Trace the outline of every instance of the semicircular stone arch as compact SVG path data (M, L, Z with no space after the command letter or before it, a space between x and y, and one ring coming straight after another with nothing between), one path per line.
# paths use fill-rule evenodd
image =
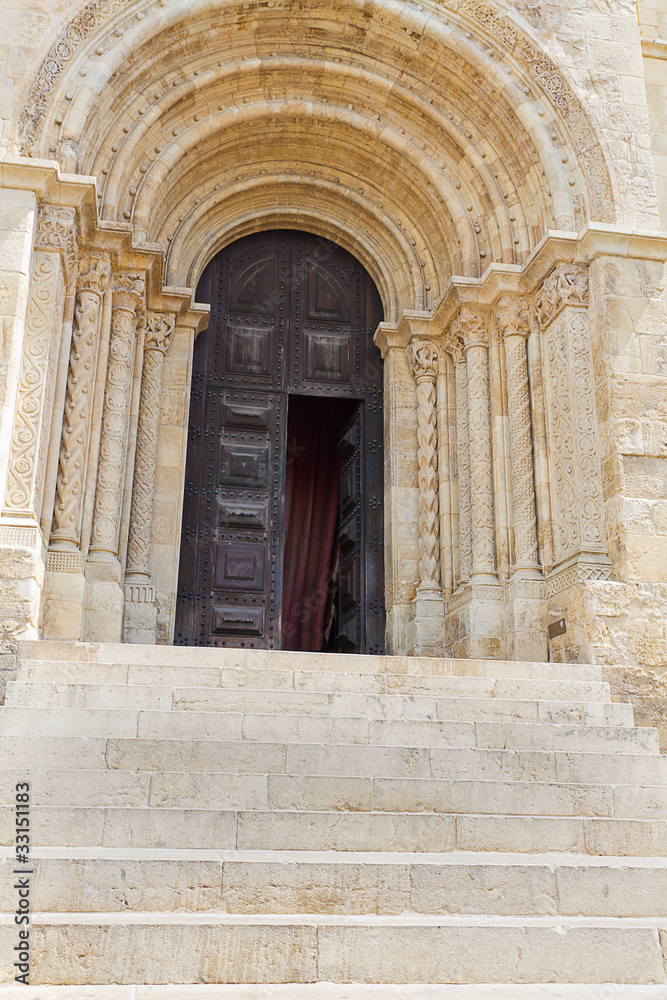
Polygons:
M381 289L388 317L396 317L402 308L431 308L453 274L476 278L493 262L522 265L549 229L578 230L589 220L614 221L612 189L601 146L589 118L559 69L507 12L474 0L394 5L388 3L307 5L165 0L159 5L94 1L85 6L55 41L29 92L16 136L17 148L25 154L58 159L64 169L98 177L99 213L107 221L132 223L134 241L166 245L169 282L192 285L201 269L201 234L226 242L227 234L252 231L251 216L287 219L302 212L317 229L359 255Z

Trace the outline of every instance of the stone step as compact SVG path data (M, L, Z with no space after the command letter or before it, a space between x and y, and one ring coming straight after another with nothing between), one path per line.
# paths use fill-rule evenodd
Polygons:
M119 806L198 810L273 810L414 813L466 813L547 816L598 816L628 819L667 819L667 788L663 786L615 785L505 780L453 780L446 778L407 778L223 772L96 770L23 769L0 769L0 805L10 805L14 800L14 786L22 780L30 783L32 801L44 806L74 806L103 807Z
M665 1000L667 993L663 985L621 985L608 983L585 985L556 984L468 985L419 984L383 985L312 983L306 985L292 984L116 986L52 986L28 987L0 986L0 1000Z
M423 694L373 694L280 690L189 688L173 688L144 685L69 685L11 682L7 687L6 707L49 708L84 708L114 710L146 710L234 713L255 713L264 712L377 719L436 719L445 721L548 722L590 725L633 726L632 705L619 703L534 700L511 698L440 697Z
M107 665L53 661L30 661L21 664L17 680L22 684L83 685L136 685L164 688L246 688L264 690L293 690L379 694L388 693L423 693L454 696L585 701L610 701L610 684L598 680L557 678L505 677L390 673L367 673L354 671L352 664L347 671L285 670L276 668L232 667L206 668L162 667L155 665Z
M469 779L558 781L568 783L666 785L667 781L667 755L500 750L433 747L365 746L362 753L359 744L264 743L248 741L180 740L163 739L84 737L24 737L19 744L13 737L0 737L0 758L5 768L29 765L35 768L50 768L56 760L59 769L79 769L83 768L146 771L229 771L373 777L405 777Z
M28 987L0 986L0 1000L665 1000L667 993L663 985L620 985L612 983L584 985L557 984L467 985L420 984L382 985L311 983L306 985L290 984L116 986L52 986Z
M39 830L39 847L83 847L242 850L348 851L440 853L454 850L532 853L565 852L610 856L658 857L667 854L667 820L633 820L601 817L381 812L180 809L176 808L49 806L34 805L31 810L33 828ZM14 807L0 807L0 845L9 846L15 842Z
M462 916L458 915L340 916L132 913L82 914L56 913L33 916L32 988L43 980L56 984L184 982L302 982L441 982L444 977L454 983L555 981L578 984L604 982L654 984L666 981L657 920L648 918ZM0 932L3 980L13 976L11 963L16 929L11 915L1 917Z
M151 646L138 644L86 643L47 640L29 641L23 640L17 645L22 670L28 669L30 662L51 661L76 663L112 666L120 671L118 683L129 680L127 672L137 665L160 671L166 677L165 669L174 667L192 670L218 670L223 667L336 672L387 673L505 677L517 677L593 681L602 681L602 669L599 665L518 661L401 656L386 656L199 647Z
M5 707L0 714L0 737L25 738L38 732L45 738L66 736L131 738L216 740L224 741L245 739L250 741L401 746L481 747L491 749L551 750L659 754L657 729L581 724L535 723L457 722L430 720L375 720L341 716L335 717L307 715L135 710Z
M667 917L667 859L596 858L553 854L541 855L458 852L436 855L309 852L82 850L34 850L31 864L36 872L31 902L35 912L134 912L148 911L197 912L216 910L232 913L425 914L548 915L622 917ZM5 848L0 863L0 910L11 913L15 905L12 871L16 863Z

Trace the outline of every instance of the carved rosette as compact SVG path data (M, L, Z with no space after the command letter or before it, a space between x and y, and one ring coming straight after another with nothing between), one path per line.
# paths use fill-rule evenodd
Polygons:
M132 498L127 557L126 578L149 577L148 564L157 455L157 439L159 419L161 382L163 362L174 327L174 320L170 316L157 314L148 319L145 341Z
M408 347L406 352L417 387L418 445L418 477L420 493L420 505L419 524L420 588L432 590L440 587L439 556L437 442L437 410L436 381L438 373L438 351L430 341L413 341Z
M35 249L60 253L63 257L67 278L73 274L77 255L76 212L74 208L46 205L42 205L39 209L35 245Z
M71 347L70 352L62 435L56 486L56 493L51 541L57 549L64 543L78 546L80 541L80 517L93 381L93 367L100 326L102 301L108 285L110 274L109 258L102 254L90 254L81 260L78 276Z
M497 311L498 327L504 339L506 363L508 408L512 467L512 483L514 507L515 570L538 570L538 558L531 415L526 341L531 332L531 302L525 297L503 296Z
M583 308L588 307L588 270L586 266L570 263L558 264L545 279L536 295L536 304L539 320L542 327L547 327L564 307L571 306Z
M145 283L143 275L132 272L117 272L112 279L113 296L111 332L102 421L99 459L90 553L117 557L118 534L127 431L132 389L134 360L139 311L144 299Z
M471 576L482 574L487 575L495 573L495 555L493 497L488 351L488 320L486 314L476 307L463 306L455 323L454 333L463 341L466 360L470 473L470 495L472 547L472 561Z

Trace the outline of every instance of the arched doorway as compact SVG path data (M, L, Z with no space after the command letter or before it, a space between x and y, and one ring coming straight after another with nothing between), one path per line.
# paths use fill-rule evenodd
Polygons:
M206 267L197 290L197 300L211 303L210 325L195 341L175 636L175 644L369 652L384 651L382 399L382 362L372 338L383 313L379 295L367 272L352 255L320 236L289 230L277 230L246 236L217 254Z

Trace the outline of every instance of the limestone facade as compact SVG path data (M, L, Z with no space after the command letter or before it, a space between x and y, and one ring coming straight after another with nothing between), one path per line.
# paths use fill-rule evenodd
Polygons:
M380 291L386 316L375 337L384 357L387 651L394 653L587 661L667 668L667 352L664 116L667 87L667 5L661 0L582 0L577 4L495 0L304 4L197 0L28 0L2 14L13 29L6 53L0 164L0 564L0 640L8 669L16 637L171 643L173 637L192 349L209 309L194 302L194 289L205 264L220 247L251 231L284 227L315 232L344 246L364 264ZM563 617L566 633L548 640L548 625Z

